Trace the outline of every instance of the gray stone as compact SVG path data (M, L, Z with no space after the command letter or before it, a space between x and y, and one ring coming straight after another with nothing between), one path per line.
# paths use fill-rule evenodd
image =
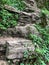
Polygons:
M26 50L30 50L30 51L34 52L34 48L35 50L34 46L30 40L22 39L23 38L18 38L14 40L7 41L7 45L6 56L8 59L18 59L23 58L24 55L23 54Z
M35 11L37 8L36 1L34 0L25 0L26 3L25 3L28 8L29 9L33 11Z
M38 22L39 19L40 21L40 15L39 17L40 9L38 9L38 10L32 13L31 14L33 15L29 16L22 14L19 15L19 20L18 21L19 25L24 25L29 24L33 23L31 24Z
M1 37L0 38L0 60L5 60L6 58L6 40L11 40L13 38Z
M29 34L30 33L34 34L39 36L39 33L35 27L34 24L28 24L24 26L18 26L14 27L16 28L16 31L17 35L24 36L22 37L27 37Z
M34 26L35 24L26 24L25 26L20 26L20 25L15 26L15 28L9 28L5 32L6 34L2 33L4 37L10 37L11 35L12 37L16 37L17 36L17 37L28 37L29 34L31 33L36 35L39 35L39 33L35 27L35 26ZM4 32L4 31L3 31Z

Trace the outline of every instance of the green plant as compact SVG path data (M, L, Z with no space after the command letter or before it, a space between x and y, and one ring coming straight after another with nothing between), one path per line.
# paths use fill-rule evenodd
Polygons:
M0 29L5 29L16 26L18 22L18 17L19 15L8 11L3 8L4 5L6 4L11 6L18 10L24 10L25 8L25 4L21 1L23 0L12 0L14 1L10 0L1 0L0 3L1 7L0 8L1 8L0 13Z
M1 0L0 3L2 5L6 4L16 8L18 10L24 10L26 6L22 1L24 0L12 0L14 1L10 0Z
M25 64L23 65L46 65L49 61L49 37L48 28L43 28L38 25L35 25L35 26L39 32L41 36L37 36L32 34L29 35L29 39L32 40L33 45L34 43L35 48L34 53L29 55L28 54L28 53L32 53L32 51L28 51L30 50L24 52L24 60L25 60L27 61L22 61L23 64L21 65Z
M24 65L22 62L20 65Z
M0 11L0 29L5 29L11 27L13 27L17 25L17 17L16 20L14 14L12 14L7 11L3 9ZM17 14L17 16L18 16L18 15Z
M49 15L49 11L45 8L44 7L41 11L43 14L48 15Z
M37 30L40 32L41 36L42 37L39 37L35 35L30 34L30 37L29 38L31 39L35 46L35 51L37 58L36 56L36 60L34 64L39 65L46 65L47 62L49 62L49 33L48 33L46 28L44 28L44 29L39 26L36 26Z

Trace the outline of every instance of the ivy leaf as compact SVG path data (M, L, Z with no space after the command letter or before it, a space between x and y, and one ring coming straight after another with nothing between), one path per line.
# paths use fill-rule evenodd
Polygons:
M46 15L49 15L49 11L45 8L40 11Z

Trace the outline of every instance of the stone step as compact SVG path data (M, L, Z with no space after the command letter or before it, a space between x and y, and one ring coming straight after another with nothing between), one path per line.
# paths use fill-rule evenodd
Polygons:
M30 40L19 38L13 40L7 41L7 52L6 50L7 54L6 55L8 59L13 59L18 58L19 59L23 57L23 52L27 51L28 50L32 51L30 50L34 51L34 46Z
M21 37L25 38L29 36L28 35L31 33L39 36L39 32L37 30L34 25L36 24L28 24L24 26L20 26L18 25L14 27L16 28L9 28L5 31L1 30L0 33L1 35L5 37L5 36L10 37L8 36L17 37Z
M2 53L4 52L0 52L2 55L3 54L2 56L4 55L4 57L7 59L14 61L15 60L16 61L20 61L20 58L21 60L24 56L24 52L30 50L28 51L32 51L32 53L28 53L29 56L30 54L34 53L35 48L33 44L32 45L32 41L27 39L21 38L11 38L13 37L9 38L11 37L8 38L4 37L6 38L1 38L0 36L0 41L3 43L0 43L1 46L2 44L2 49L6 44L6 49L4 50L5 52L5 54L4 54ZM0 57L1 57L1 56L0 56Z
M29 16L22 14L19 15L18 24L21 25L31 24L40 23L41 21L39 14L40 11L39 10L30 14L32 14L33 15ZM38 13L38 11L39 11L39 12ZM38 21L39 21L39 22L38 23Z
M21 37L29 37L27 36L31 33L32 34L38 35L39 37L39 33L35 26L35 24L28 24L24 26L17 26L15 27L17 35Z

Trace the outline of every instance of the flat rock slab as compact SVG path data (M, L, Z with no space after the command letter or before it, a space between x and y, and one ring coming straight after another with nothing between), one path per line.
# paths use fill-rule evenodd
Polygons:
M3 54L7 59L11 60L11 59L13 60L16 59L17 60L17 59L20 59L23 58L24 54L24 52L29 50L29 51L32 51L32 53L34 53L34 50L35 48L34 48L34 45L33 45L31 40L25 39L24 38L12 38L12 37L7 38L6 36L4 39L3 37L0 37L0 45L2 45L2 48L3 50L2 51L5 51L5 54ZM6 48L3 47L6 45ZM6 49L4 50L4 49ZM0 53L1 53L1 52Z
M27 37L29 37L27 36L31 33L35 35L39 36L39 33L35 26L35 24L28 24L24 26L17 26L16 25L15 30L18 36Z
M39 33L35 26L35 24L27 24L23 26L18 25L13 28L9 28L6 30L5 31L1 30L0 29L0 34L2 34L2 36L7 37L11 37L9 36L14 37L21 37L25 38L29 36L28 35L31 33L36 35L39 36Z
M7 46L6 53L6 57L9 59L18 59L23 58L24 54L23 53L28 50L34 52L34 46L31 41L26 39L20 38L15 38L17 39L10 40L6 42Z
M14 38L10 37L0 37L0 45L2 45L6 44L7 39L8 40L12 40Z

